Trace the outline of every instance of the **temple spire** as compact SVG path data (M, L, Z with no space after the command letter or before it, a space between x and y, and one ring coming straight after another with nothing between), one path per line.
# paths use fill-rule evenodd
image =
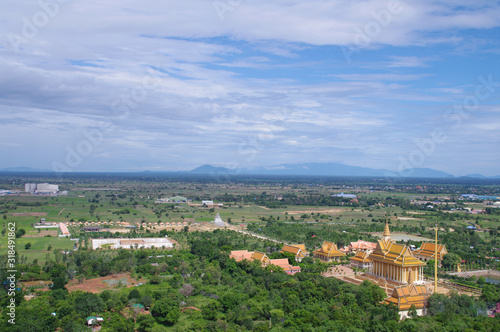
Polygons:
M385 228L383 234L384 239L389 239L390 237L390 232L389 227L387 219L386 221Z

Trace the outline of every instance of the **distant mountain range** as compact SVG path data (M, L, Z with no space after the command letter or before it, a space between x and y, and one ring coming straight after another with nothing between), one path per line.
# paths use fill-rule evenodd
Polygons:
M209 165L204 165L189 171L181 172L169 172L167 173L201 174L231 174L235 175L239 174L246 175L287 175L291 176L295 175L300 176L332 176L389 177L405 177L428 178L457 178L453 175L445 172L428 168L417 168L407 169L401 172L395 172L387 170L347 165L336 163L303 163L301 164L283 164L267 167L262 167L250 169L243 168L231 169ZM0 169L0 172L51 172L50 170L27 167L12 167L8 168ZM500 175L489 177L479 174L469 174L458 178L497 179ZM155 172L153 173L165 173L167 172ZM151 171L142 171L146 173Z
M0 169L0 172L50 172L50 170L46 169L39 169L28 167L8 167L10 168L6 168Z
M209 165L204 165L190 171L190 173L203 174L234 174L257 175L298 175L321 176L357 176L376 177L380 176L387 177L406 177L429 178L456 178L452 174L428 168L414 168L405 170L401 172L395 172L383 169L378 169L347 165L335 163L304 163L302 164L284 164L268 167L261 167L253 169L247 169L243 168L235 169L229 169L222 167L216 167ZM471 174L464 177L475 178L500 178L500 176L488 177L478 174Z

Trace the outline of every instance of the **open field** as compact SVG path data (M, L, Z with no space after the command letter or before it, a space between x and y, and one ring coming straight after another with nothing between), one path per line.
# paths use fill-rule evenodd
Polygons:
M133 287L139 283L145 283L148 281L143 279L132 278L129 273L116 274L118 275L86 279L80 284L76 279L69 281L66 287L70 291L83 291L95 293L99 293L107 289L113 289L119 287L124 287L126 288ZM32 281L22 282L22 286L26 289L30 287L35 287L36 290L49 290L49 286L53 283L50 281L45 281L39 280L37 281Z
M404 185L365 183L361 182L355 186L342 180L329 182L321 180L316 185L308 181L248 180L239 182L217 183L194 180L188 181L153 178L147 180L132 178L83 178L60 183L61 190L68 190L68 195L55 197L26 195L0 197L1 212L4 230L8 223L15 222L17 229L24 229L27 233L17 240L17 249L20 255L30 261L34 259L44 262L49 244L53 249L72 250L73 242L68 239L58 238L58 230L43 229L39 231L30 226L44 217L48 223L123 221L136 226L137 234L163 230L180 232L185 226L158 226L159 223L187 223L191 231L199 229L210 229L209 225L203 224L213 220L217 212L222 219L236 225L264 225L269 218L279 222L297 222L335 224L336 228L351 232L353 227L372 232L382 231L385 220L389 220L393 228L405 232L422 232L431 228L439 216L448 215L448 227L460 228L479 223L482 228L495 229L500 226L500 214L482 215L468 215L462 210L439 214L435 211L409 204L413 200L426 200L447 199L455 208L458 203L465 207L483 209L487 206L481 202L457 201L457 186L423 186L418 184ZM341 192L358 195L359 204L332 202L327 204L317 199ZM157 204L156 199L172 196L184 196L192 199L191 203ZM201 205L201 200L214 200L214 204L223 203L223 207L209 208ZM107 226L112 233L130 233L129 228L115 226ZM73 238L87 236L76 227L69 227ZM6 181L1 184L4 188L22 190L21 185L14 187L11 182ZM0 254L6 254L6 238L0 239ZM491 236L485 231L479 235L487 239ZM153 224L153 228L141 227L142 223ZM32 245L31 249L23 249L29 241ZM322 204L305 204L305 200ZM494 192L497 187L486 187Z
M57 229L52 229L54 230L40 230L40 232L39 232L36 230L31 230L26 233L26 235L24 235L25 238L32 237L30 238L46 237L46 236L57 237L59 232L58 231Z
M76 280L73 280L68 283L67 288L70 291L75 291L77 290L95 293L101 292L107 289L111 289L119 287L127 287L125 288L133 287L139 283L144 283L148 280L135 279L131 277L129 273L124 273L124 274L88 279L84 280L81 284Z
M31 216L36 216L34 217L42 216L46 216L47 214L47 212L32 212L28 213L24 212L26 213L12 213L13 218L14 217Z
M67 251L73 249L74 242L67 238L51 237L24 237L16 239L16 249L18 253L19 257L26 257L26 261L31 263L33 260L37 259L39 263L45 262L47 254L53 256L54 254L54 250L60 250ZM7 250L7 245L3 242L0 246L0 254L6 254ZM31 243L31 249L25 249L25 245L28 243ZM47 251L49 245L52 246L51 251Z
M295 210L287 211L287 213L291 215L299 214L303 214L318 213L325 214L346 212L349 210L347 209L323 209L318 208L318 209L299 210Z

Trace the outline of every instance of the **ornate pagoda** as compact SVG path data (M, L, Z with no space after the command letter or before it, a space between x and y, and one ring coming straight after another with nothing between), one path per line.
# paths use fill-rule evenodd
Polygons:
M386 223L382 239L378 241L377 246L374 251L370 254L369 258L373 264L370 270L370 274L403 284L408 284L411 278L415 284L423 283L423 269L425 263L414 257L410 249L405 245L396 244L394 240L391 240L389 226L387 222Z

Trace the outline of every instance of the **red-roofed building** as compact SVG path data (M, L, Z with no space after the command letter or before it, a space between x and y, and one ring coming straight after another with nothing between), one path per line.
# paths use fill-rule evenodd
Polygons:
M372 252L377 247L377 243L368 242L368 241L359 240L356 242L351 242L349 245L349 249L350 251L355 253L359 251L365 251Z
M292 275L293 275L298 272L301 272L301 268L298 266L293 266L290 264L289 263L288 258L283 258L285 259L272 259L270 260L270 264L278 266L282 268L287 274Z
M231 251L230 256L230 258L234 258L238 262L246 259L247 260L252 260L252 256L254 252L248 252L248 250L239 250L237 251Z
M61 237L69 237L71 235L68 230L67 226L63 223L59 223L59 228L61 232L62 233L58 236Z

